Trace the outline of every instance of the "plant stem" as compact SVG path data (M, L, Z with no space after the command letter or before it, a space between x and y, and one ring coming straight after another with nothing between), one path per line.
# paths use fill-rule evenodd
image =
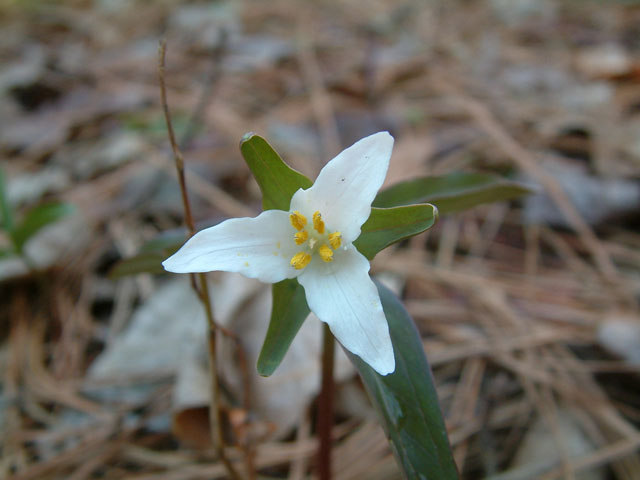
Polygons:
M240 476L225 453L225 444L222 426L222 414L219 383L216 358L216 342L217 326L213 315L206 275L200 272L197 284L192 273L191 283L203 305L207 317L208 327L208 340L209 362L211 381L211 386L209 410L209 418L212 443L220 459L224 465L230 477L235 480L241 480ZM176 141L167 100L165 80L164 81L166 44L163 40L160 45L158 67L162 106L166 120L169 138L174 156L185 214L185 218L190 238L195 232L195 226L188 197L184 172L184 160Z
M317 428L317 434L319 438L318 465L319 480L331 480L331 460L332 438L331 432L333 423L334 367L335 340L327 324L323 323L322 377L322 381L318 407Z
M195 232L195 226L187 193L184 169L184 160L181 152L177 144L169 110L166 92L165 78L165 66L166 44L164 40L160 43L159 54L159 62L158 66L161 95L161 100L167 127L170 142L174 156L185 214L185 220L191 237Z

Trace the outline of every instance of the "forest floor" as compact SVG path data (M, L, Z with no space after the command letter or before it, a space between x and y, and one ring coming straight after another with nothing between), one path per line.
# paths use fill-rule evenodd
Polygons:
M516 201L483 205L441 218L433 229L377 255L371 271L396 289L419 328L434 376L456 461L463 479L640 479L640 113L640 6L634 2L499 0L318 2L73 0L52 2L0 0L0 156L9 198L19 217L43 202L60 201L73 206L73 212L40 232L24 246L29 262L2 254L9 240L0 230L0 412L1 438L0 477L13 480L120 478L129 480L225 478L225 470L210 450L207 417L205 319L185 277L160 273L112 278L113 267L162 233L184 228L182 206L158 88L158 44L165 39L168 99L186 166L194 217L200 226L260 212L260 193L239 153L238 142L248 130L264 136L290 165L312 178L331 157L363 136L388 129L396 140L386 185L419 176L482 171L531 183L538 193ZM269 316L269 288L232 275L211 275L216 316L239 339L246 366L235 342L223 339L220 353L228 434L234 458L249 458L259 478L307 479L314 470L319 324L308 321L282 367L272 378L257 377L255 363ZM386 439L354 370L339 358L334 455L336 480L401 478ZM248 377L251 395L242 389Z

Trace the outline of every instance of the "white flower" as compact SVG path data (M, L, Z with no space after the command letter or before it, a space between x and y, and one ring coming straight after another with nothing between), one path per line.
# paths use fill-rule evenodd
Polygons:
M342 152L324 167L313 185L306 190L300 189L292 197L289 211L269 210L254 218L231 219L197 233L177 252L163 263L165 270L178 273L204 272L217 270L235 272L270 284L295 277L304 288L308 305L318 318L328 324L333 334L344 347L360 357L380 374L385 375L395 371L395 361L387 323L376 287L369 275L370 263L352 244L361 233L361 226L369 217L372 203L386 176L394 140L387 132L380 132L361 140Z

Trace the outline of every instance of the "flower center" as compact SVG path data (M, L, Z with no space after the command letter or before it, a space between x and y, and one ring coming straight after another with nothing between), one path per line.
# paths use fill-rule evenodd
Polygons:
M313 215L312 220L312 228L307 228L307 218L298 211L295 211L289 215L292 226L298 231L294 235L294 240L296 244L301 246L302 250L294 255L291 259L290 264L296 269L304 269L310 262L314 253L317 253L324 262L329 262L333 261L334 251L341 246L341 232L329 232L326 228L320 212L316 211Z

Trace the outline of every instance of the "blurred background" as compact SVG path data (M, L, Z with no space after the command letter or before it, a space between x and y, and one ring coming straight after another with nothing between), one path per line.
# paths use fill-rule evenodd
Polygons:
M167 40L166 79L175 130L186 161L193 212L200 227L260 212L260 193L239 153L238 142L248 130L264 136L289 164L312 178L333 155L365 135L388 129L396 139L387 185L411 178L464 171L485 172L532 184L538 193L515 201L490 204L442 216L434 229L377 255L371 270L399 293L420 330L433 371L457 464L463 479L640 479L640 314L640 4L632 1L470 0L268 1L0 0L0 165L15 222L56 201L55 220L25 236L23 256L11 255L8 232L0 232L0 410L1 440L0 477L10 479L180 479L225 478L208 445L205 318L185 276L160 274L156 257L148 256L150 273L128 276L116 271L121 260L136 255L162 232L181 233L182 204L160 102L157 53L160 39ZM254 367L270 312L269 288L233 275L211 275L216 316L228 330L221 347L227 433L238 457L249 458L261 478L308 479L314 467L320 324L308 320L279 371L268 379L258 378ZM388 444L358 379L346 359L338 358L335 479L400 479Z

